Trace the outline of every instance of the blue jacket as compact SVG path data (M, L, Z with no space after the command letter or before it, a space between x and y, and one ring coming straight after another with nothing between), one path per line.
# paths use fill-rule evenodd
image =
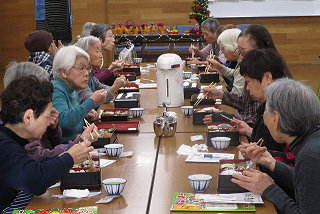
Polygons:
M36 161L30 157L28 153L23 147L30 142L18 136L11 130L0 124L0 170L1 174L0 179L0 214L3 209L9 209L13 207L17 209L24 209L31 199L33 195L40 195L46 192L46 189L60 180L72 167L74 162L72 156L67 153L64 154L59 157L55 156L51 158L45 158L41 161ZM22 192L27 195L30 195L29 200L23 205L19 202L10 206L10 205L18 196Z
M83 120L88 113L95 107L94 101L90 98L88 99L79 106L79 97L76 91L72 89L64 82L59 78L52 82L54 87L54 92L52 98L52 106L60 113L58 118L59 122L59 126L61 127L62 131L62 138L61 143L66 143L70 140L74 140L77 134L81 134L83 131L84 122Z

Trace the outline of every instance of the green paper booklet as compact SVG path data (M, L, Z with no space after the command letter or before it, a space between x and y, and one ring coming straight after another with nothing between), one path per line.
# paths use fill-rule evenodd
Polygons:
M185 193L175 192L170 210L171 211L256 211L255 206L254 204L245 204L225 203L214 203L206 202L205 203L203 199L196 199L195 197L195 193Z
M14 209L13 214L97 214L98 212L98 207L96 206L92 206L90 207L86 207L72 208L54 209L49 209L31 210L15 210Z

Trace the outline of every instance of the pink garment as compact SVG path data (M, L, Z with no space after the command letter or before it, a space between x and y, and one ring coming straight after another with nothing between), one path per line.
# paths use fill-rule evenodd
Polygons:
M112 86L116 78L113 73L108 70L110 69L107 69L103 70L102 66L101 68L97 68L93 71L95 71L94 75L100 82L106 84L104 85Z
M208 58L206 57L210 55L210 51L214 48L212 48L212 44L208 44L206 47L201 50L203 60L204 59ZM225 63L226 63L227 59L222 52L220 48L219 51L218 57L220 61L220 62ZM217 45L216 43L215 45Z

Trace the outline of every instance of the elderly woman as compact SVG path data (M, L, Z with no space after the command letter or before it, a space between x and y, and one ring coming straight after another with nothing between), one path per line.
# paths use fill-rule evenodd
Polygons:
M41 82L34 77L22 77L11 82L1 96L2 100L1 119L5 125L0 125L0 159L1 163L0 168L1 173L0 180L0 213L12 213L14 209L24 209L28 204L34 195L40 195L46 192L47 188L59 181L71 169L74 164L78 164L84 162L93 148L88 140L75 145L66 152L60 155L49 158L45 158L41 161L36 161L30 157L24 147L27 143L40 139L45 132L50 122L49 120L52 109L52 103L51 99L53 91L52 83L45 81Z
M231 92L236 94L241 95L243 91L245 83L244 77L240 74L240 69L241 59L237 51L238 45L237 41L238 41L239 34L242 33L240 29L234 28L236 29L229 29L224 31L219 35L218 39L218 43L222 52L229 61L237 61L237 65L236 65L235 69L227 68L226 66L220 67L217 68L222 75L228 79L233 82L233 87L228 88L228 91L232 91Z
M262 104L252 97L251 97L247 91L240 95L226 91L227 90L223 91L213 88L210 89L211 93L213 99L222 99L222 104L230 106L238 110L238 114L230 114L225 112L221 112L217 111L218 114L206 115L204 119L205 123L211 122L213 118L217 118L221 113L231 118L235 117L246 122L251 126L253 125L256 119L256 112L257 108ZM271 49L277 52L271 36L267 29L261 25L253 24L247 27L240 33L238 41L238 53L240 54L240 58L243 59L248 52L252 50L259 49ZM292 76L288 69L285 61L281 55L281 58L285 76L292 77ZM219 63L214 60L208 60L211 64L215 64L220 66Z
M79 134L83 132L84 121L82 120L85 118L90 121L94 121L98 120L98 113L93 109L95 105L100 104L105 101L106 97L107 91L103 89L95 91L87 100L80 105L79 102L79 97L76 90L87 88L89 77L89 73L91 70L91 66L89 63L90 58L88 54L79 47L72 46L68 46L62 48L58 51L53 64L53 69L55 80L53 83L54 87L53 100L53 106L59 113L59 124L62 130L62 139L61 143L66 143L70 140L74 140L77 134Z
M92 135L94 138L92 139L90 134L93 130L98 128L93 124L88 128L86 128L79 138L74 141L70 141L66 144L60 144L62 133L61 129L58 124L58 119L59 113L56 109L52 108L49 120L50 120L50 124L41 139L28 143L25 148L32 158L36 160L41 160L45 157L51 157L62 153L66 151L70 148L75 144L81 142L86 138L91 142L97 141L97 135L93 131ZM4 83L5 89L12 81L21 77L31 76L35 76L40 82L49 80L49 74L41 67L31 62L21 62L19 63L15 62L11 62L7 67L6 72L4 76Z
M96 37L100 40L102 49L102 52L109 51L107 52L112 52L115 46L115 39L112 30L110 26L105 24L97 24L92 27L92 29L90 33L91 35ZM117 76L117 71L122 71L123 67L122 68L123 61L121 60L114 60L116 61L112 62L108 68L104 70L102 66L103 66L103 60L100 66L94 69L95 73L94 75L100 82L110 86L113 85L114 82Z
M216 19L210 18L201 23L201 27L202 33L204 38L208 44L205 48L200 51L197 47L193 46L192 45L189 49L190 52L194 52L196 56L200 57L204 60L209 56L211 51L213 51L213 54L218 57L219 61L223 63L226 63L227 59L226 58L221 51L219 46L217 42L218 37L216 35L216 31L220 24ZM188 64L200 64L201 62L196 59L191 59L193 60L188 61Z
M251 143L246 150L248 156L254 162L269 169L273 174L273 179L269 177L268 175L257 170L244 171L242 175L233 174L232 182L236 183L254 193L261 195L267 200L273 203L278 210L282 213L294 214L295 213L320 213L319 195L320 187L320 178L317 173L320 168L319 161L320 163L320 129L319 125L320 117L320 105L319 100L313 90L299 82L291 79L284 78L278 80L266 87L265 92L266 107L263 115L265 123L274 139L279 143L284 144L289 144L291 149L296 158L296 163L294 168L288 166L274 159L268 152L266 147L258 147L255 143ZM295 191L295 200L293 200L280 188L275 184L274 180L284 184Z
M108 91L107 96L104 102L102 103L107 103L114 99L113 94L117 92L120 87L124 87L128 82L124 76L122 76L116 79L113 85L110 87L106 85L100 83L100 82L94 75L96 67L97 68L101 66L102 60L101 44L98 38L97 38L93 36L87 36L89 37L84 37L79 40L76 45L76 46L81 48L85 51L87 52L90 57L90 59L89 63L92 67L90 72L89 75L88 85L85 89L81 89L77 91L79 95L80 103L80 104L87 100L91 95L91 94L97 90L102 89L104 89ZM99 104L95 106L95 110L99 108L100 104Z

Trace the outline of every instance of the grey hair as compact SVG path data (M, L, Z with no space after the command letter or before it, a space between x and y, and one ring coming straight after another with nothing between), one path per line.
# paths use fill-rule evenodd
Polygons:
M266 102L266 109L269 114L273 113L275 110L279 115L279 123L278 123L281 134L282 133L288 134L290 136L299 136L304 134L314 129L316 125L319 125L320 119L320 102L318 98L311 88L298 81L292 79L286 78L280 78L275 81L271 84L265 88L265 92L264 94Z
M101 44L100 40L96 37L92 36L88 36L86 37L80 38L75 45L78 47L82 48L86 53L95 43L97 43Z
M201 23L201 29L206 29L212 32L213 33L215 33L217 29L220 25L220 24L216 19L210 18L208 19L207 19Z
M81 37L84 37L89 36L91 31L93 27L96 23L90 22L86 22L83 27L83 28L82 32Z
M90 35L103 39L102 40L103 43L105 40L106 32L107 30L111 30L112 29L109 25L105 24L98 24L94 25L91 32L90 31Z
M41 83L44 79L49 81L50 76L48 72L43 69L43 68L36 64L31 62L22 62L18 63L14 61L10 63L9 63L6 69L6 71L3 79L4 83L4 84L5 89L12 81L21 77L31 76L35 76Z
M59 49L56 54L53 63L53 68L52 66L53 75L55 79L61 76L61 69L65 70L68 74L69 71L74 65L76 61L77 57L82 56L87 58L89 63L90 60L90 56L82 49L78 47L74 46L67 46Z
M224 50L227 52L235 52L235 51L238 46L238 39L239 35L241 32L241 30L237 28L233 28L235 29L229 29L222 32L219 36L217 42L220 46L220 47L224 47Z

